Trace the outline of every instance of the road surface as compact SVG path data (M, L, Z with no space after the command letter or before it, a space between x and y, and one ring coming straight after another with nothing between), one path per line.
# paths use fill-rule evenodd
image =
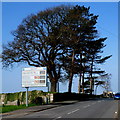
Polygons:
M118 109L118 102L117 100L109 99L101 99L97 100L83 101L82 101L74 103L75 104L70 104L64 105L64 104L60 106L46 110L42 111L32 112L31 113L26 115L27 114L20 116L14 116L14 118L41 118L41 119L45 118L49 118L51 120L56 120L62 118L115 118L117 117Z

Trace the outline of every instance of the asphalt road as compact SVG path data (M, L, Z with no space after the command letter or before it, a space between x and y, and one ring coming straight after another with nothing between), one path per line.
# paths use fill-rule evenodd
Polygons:
M56 120L62 118L115 118L117 117L118 107L118 102L117 100L109 99L98 99L100 100L95 100L85 101L77 102L73 104L62 105L57 107L42 111L32 112L30 114L26 115L23 114L23 116L15 116L18 118L49 118L51 120Z

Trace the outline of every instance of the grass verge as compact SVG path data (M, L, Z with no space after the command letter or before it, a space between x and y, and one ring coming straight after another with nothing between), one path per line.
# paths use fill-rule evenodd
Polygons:
M27 107L26 106L25 104L21 105L18 105L20 106L14 105L10 105L0 106L0 113L4 113L16 110L20 109L24 109L29 107L34 106L36 106L36 104L29 104L29 106Z

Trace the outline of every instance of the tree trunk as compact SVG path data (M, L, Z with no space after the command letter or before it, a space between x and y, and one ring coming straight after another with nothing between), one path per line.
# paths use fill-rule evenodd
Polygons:
M56 90L57 82L53 81L51 81L51 92L56 92Z
M80 72L80 75L78 87L78 93L81 93L81 85L82 73L82 52L80 55L80 61L81 59L80 65L80 70L81 68Z
M90 95L92 95L92 79L90 77Z
M57 77L55 77L55 73L53 75L52 72L51 72L52 70L51 69L48 69L49 81L50 81L50 90L51 92L57 92L57 88L56 88L57 87L58 78ZM53 76L54 75L54 76Z
M82 93L84 93L84 73L83 71L82 80Z
M74 70L73 66L74 68L74 60L75 54L73 49L72 57L72 61L71 65L72 63L72 68L71 68L70 73L69 79L68 92L71 93L72 85L73 74L73 70L72 70L73 67Z
M93 63L94 57L93 55L91 66L90 79L90 95L92 95L93 89L93 78L92 74L93 70Z
M82 75L81 77L82 73L80 73L79 80L78 89L78 93L81 93L81 81Z
M68 92L71 93L72 85L73 73L70 73L69 82L68 88Z
M94 90L95 92L94 87L94 79L92 79L92 90L94 95Z

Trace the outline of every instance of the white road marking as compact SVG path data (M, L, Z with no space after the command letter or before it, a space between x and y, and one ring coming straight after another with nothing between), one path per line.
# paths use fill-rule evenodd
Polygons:
M71 114L79 110L80 109L77 109L68 113L66 114Z
M58 118L62 118L60 115Z
M56 120L63 117L60 116L59 117L52 119L54 120Z
M86 108L90 106L91 105L88 105L86 106L83 107Z

